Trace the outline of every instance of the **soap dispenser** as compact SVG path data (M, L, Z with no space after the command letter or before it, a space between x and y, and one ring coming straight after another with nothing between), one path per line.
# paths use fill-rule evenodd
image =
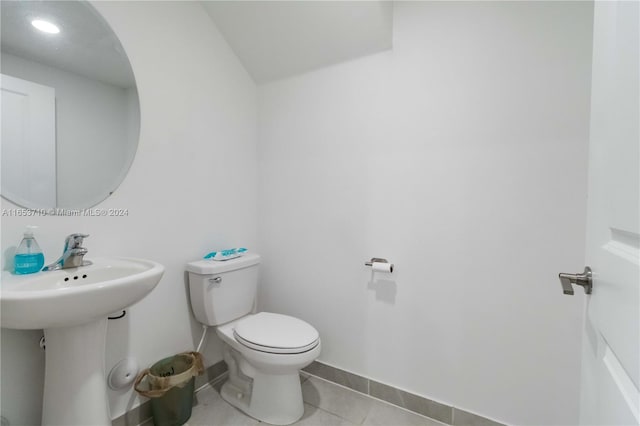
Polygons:
M18 247L15 254L14 261L15 274L29 274L38 272L42 270L44 263L44 256L39 246L34 237L33 232L38 227L34 226L28 226L24 233L24 237Z

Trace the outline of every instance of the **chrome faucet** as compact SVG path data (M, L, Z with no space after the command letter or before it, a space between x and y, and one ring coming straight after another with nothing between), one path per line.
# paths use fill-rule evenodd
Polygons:
M91 261L83 260L83 256L87 254L88 250L82 247L83 239L90 236L85 234L72 234L66 237L63 253L58 260L51 264L44 267L42 271L49 271L91 265Z

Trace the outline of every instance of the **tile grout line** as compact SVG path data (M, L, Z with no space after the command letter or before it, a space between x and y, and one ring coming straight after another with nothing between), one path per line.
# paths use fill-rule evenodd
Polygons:
M333 377L338 377L337 372L341 372L364 381L365 392L359 390L350 386L348 378L345 384L339 383L337 379L333 380L330 378L317 375L303 369L301 371L303 379L301 385L306 382L312 377L367 397L379 402L392 406L401 410L430 420L446 426L451 426L455 425L455 417L456 411L465 411L450 405L444 404L382 383L379 384L389 387L395 391L405 393L421 399L427 402L442 405L450 408L451 412L451 423L444 422L408 408L380 398L371 394L371 385L372 379L349 372L329 365L315 361L313 362L333 372ZM142 426L152 421L152 417L139 419L143 412L148 409L149 401L146 401L117 418L112 420L112 426L119 426L129 424L127 419L137 415L138 424ZM220 361L205 369L213 374L217 370L223 370L219 374L208 381L201 384L194 393L194 394L199 392L208 386L212 387L221 380L223 380L228 374L224 361ZM476 414L471 412L465 412L481 421L490 423L496 426L507 426L503 424ZM333 413L308 402L304 401L302 402L322 411L337 417L353 425L357 424L335 413ZM360 425L364 423L369 415L368 411ZM400 394L401 401L404 405L404 395Z
M446 426L453 426L449 424L403 407L369 394L364 393L352 388L319 376L306 372L305 373L312 377L333 385L369 398L373 400L393 407L410 414L415 415ZM306 401L304 403L329 413L353 424L350 420L346 419L338 414L333 413ZM369 414L368 411L367 414L363 420L364 423Z
M312 377L318 379L331 385L336 386L348 391L353 392L366 397L370 397L370 395L364 393L349 387L315 375L304 371L309 376L306 381L307 381ZM369 412L368 410L366 414L360 423L356 423L350 420L345 418L339 414L327 410L323 408L317 406L310 402L303 400L303 403L311 406L331 415L339 418L344 421L348 422L350 424L358 426L363 424L368 417Z
M376 401L393 407L416 416L422 417L434 422L440 423L440 424L448 426L453 426L446 423L417 412L413 411L401 406L397 405L385 400L377 398L377 397L371 395L367 395L367 396Z
M354 389L346 385L341 384L326 378L319 376L306 372L308 374L312 377L323 381L347 390L355 392L361 395L368 396L372 396L367 393L362 392L356 389Z
M332 372L332 374L325 373L327 377L322 377L312 373L307 370L300 370L310 375L353 391L362 394L412 413L449 426L455 426L454 416L456 411L463 411L475 417L482 422L487 422L492 425L497 426L506 426L506 425L491 419L459 408L452 405L442 403L386 384L381 382L377 382L392 389L400 394L401 401L404 405L404 393L418 398L426 402L440 405L449 408L451 417L450 423L427 416L421 413L407 408L389 401L371 395L371 379L318 361L314 361L311 365L321 366L323 368ZM329 377L338 377L338 371L345 374L365 381L367 394L352 387L347 384L343 384Z
M304 372L310 376L345 389L359 394L400 409L409 413L420 416L433 421L449 426L453 426L453 419L451 423L447 423L437 419L428 416L419 412L411 410L404 406L396 404L390 401L375 396L370 393L370 384L371 380L362 376L357 376L366 380L367 386L367 393L365 393L341 383L336 382L328 378L323 377L304 371ZM452 419L453 417L453 406L447 406L451 408ZM402 404L404 404L404 397L400 396ZM431 402L434 402L426 398L423 398ZM396 387L392 389L398 390Z
M338 414L316 406L308 402L304 401L303 400L303 404L306 404L332 416L336 417L352 425L359 426L357 425L361 425L364 420L358 424L355 423L350 420L345 418ZM366 415L365 418L366 420Z

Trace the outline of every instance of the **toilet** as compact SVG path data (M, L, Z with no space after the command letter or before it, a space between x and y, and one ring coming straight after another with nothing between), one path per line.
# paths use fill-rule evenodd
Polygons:
M240 257L224 261L201 260L187 264L191 304L196 319L203 324L216 327L216 332L223 342L223 355L230 374L220 390L224 400L254 418L275 425L288 425L300 419L304 411L299 374L299 370L314 361L320 353L321 345L319 334L313 326L297 318L281 314L265 312L253 313L256 296L260 256L254 253L247 253Z

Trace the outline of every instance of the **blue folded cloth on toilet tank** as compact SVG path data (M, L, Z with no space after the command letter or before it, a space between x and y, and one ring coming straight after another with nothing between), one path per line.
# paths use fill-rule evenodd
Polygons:
M224 250L211 252L204 256L204 259L220 261L228 260L242 256L248 250L245 248L233 248Z

